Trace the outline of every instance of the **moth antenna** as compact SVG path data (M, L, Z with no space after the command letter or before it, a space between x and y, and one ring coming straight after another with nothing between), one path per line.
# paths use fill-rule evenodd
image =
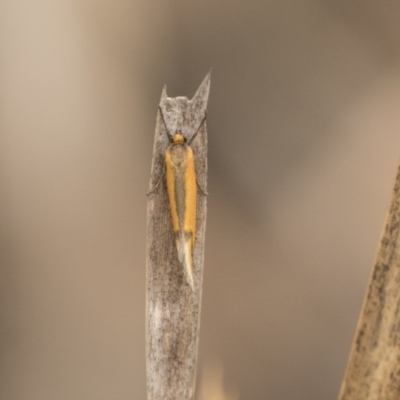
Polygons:
M165 175L165 166L163 172L158 181L152 189L151 188L147 194L147 196L151 195L157 188L162 180L162 179Z
M207 112L206 110L203 118L199 126L196 131L193 135L188 141L189 146L190 144L196 136L204 122L205 122L207 116Z
M204 196L208 196L209 193L204 189L203 188L201 184L199 182L196 176L196 183L198 187Z
M167 125L165 121L163 112L161 106L159 106L159 109L161 116L163 122L167 133L167 137L168 136L171 141L173 137L173 135L171 135L168 129Z

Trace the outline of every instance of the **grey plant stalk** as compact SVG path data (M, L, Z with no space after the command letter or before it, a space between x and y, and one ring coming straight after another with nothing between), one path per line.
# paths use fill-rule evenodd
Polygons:
M196 238L193 253L193 265L194 291L187 282L182 265L178 259L164 174L165 167L164 162L165 151L169 144L165 123L170 133L180 130L186 138L196 131L203 119L206 111L210 85L210 72L204 79L191 101L184 97L168 98L164 87L160 102L160 108L164 117L165 125L159 110L156 125L150 184L151 193L148 197L147 226L147 319L146 323L147 395L148 400L192 400L194 396L195 379L198 343L203 273L207 198L199 189L197 193ZM206 190L207 183L207 130L205 121L190 146L194 151L196 175L199 185Z

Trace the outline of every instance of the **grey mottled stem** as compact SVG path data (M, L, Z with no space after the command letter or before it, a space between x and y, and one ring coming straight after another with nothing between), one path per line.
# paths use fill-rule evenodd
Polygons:
M387 216L371 278L369 284L358 324L346 371L339 396L339 400L395 400L400 399L400 235L400 169L399 167L394 187L393 195Z
M199 190L197 194L197 234L193 253L194 271L194 292L187 282L183 268L179 261L175 244L165 178L155 187L164 173L164 154L170 142L165 125L169 132L181 131L188 141L195 133L205 116L210 86L210 74L208 74L191 100L184 97L168 98L164 87L159 106L163 114L163 120L159 110L157 118L148 202L147 249L147 315L146 330L147 372L147 400L193 400L194 394L195 378L199 330L203 269L206 214L206 198ZM205 121L190 144L194 153L197 179L202 188L206 190L207 178L207 132Z

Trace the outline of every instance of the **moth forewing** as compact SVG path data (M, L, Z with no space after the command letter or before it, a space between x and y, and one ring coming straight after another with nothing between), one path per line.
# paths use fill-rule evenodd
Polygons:
M196 134L195 134L188 138L188 142L193 151L196 176L196 180L200 194L201 195L207 195L206 181L207 161L207 141L205 133L206 131L206 113L198 126ZM204 157L199 157L198 155L201 151Z
M196 229L196 211L197 197L196 178L193 152L190 146L184 143L183 137L176 139L181 141L173 142L167 149L165 155L166 180L171 214L177 252L179 261L183 265L186 278L190 286L194 291L193 270L193 251ZM179 135L177 133L173 140Z
M180 247L184 246L184 257L183 262L187 276L188 282L194 291L193 272L193 255L194 245L196 238L197 201L197 191L195 165L192 147L187 146L186 151L186 169L184 181L185 181L185 214L183 226L183 231L181 237L181 242Z

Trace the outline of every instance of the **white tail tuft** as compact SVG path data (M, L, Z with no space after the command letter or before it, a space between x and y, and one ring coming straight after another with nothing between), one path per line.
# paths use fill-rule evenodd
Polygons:
M178 254L178 258L181 264L185 263L184 262L185 255L186 241L184 235L185 234L180 234L180 235L176 242L177 246Z
M188 283L194 292L193 266L192 249L192 242L191 238L185 238L183 233L176 242L177 246L178 256L179 262L183 265L186 278Z

